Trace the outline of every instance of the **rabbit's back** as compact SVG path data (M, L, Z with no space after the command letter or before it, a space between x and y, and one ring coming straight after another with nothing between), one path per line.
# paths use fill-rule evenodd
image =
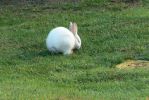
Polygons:
M75 43L75 39L73 34L66 28L62 27L58 27L50 31L46 40L46 44L48 49L50 50L48 51L57 52L63 52L63 53L74 48Z

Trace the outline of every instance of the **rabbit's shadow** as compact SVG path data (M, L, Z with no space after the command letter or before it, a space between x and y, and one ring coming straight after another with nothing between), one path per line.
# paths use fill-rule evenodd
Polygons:
M57 56L61 54L59 53L57 54L49 52L45 45L43 44L45 43L41 43L39 44L35 44L24 46L22 46L18 49L20 49L20 53L16 56L20 59L23 60L30 60L36 57L44 57L53 56Z
M54 53L50 52L47 48L47 50L40 51L38 54L38 56L46 57L47 56L58 56L63 54L61 53Z
M47 58L45 57L59 56L64 55L61 53L53 53L48 50L44 43L38 43L34 44L28 45L23 45L18 49L20 49L20 53L18 53L17 57L22 60L31 60L37 57L43 57ZM77 53L78 50L74 49L73 51Z

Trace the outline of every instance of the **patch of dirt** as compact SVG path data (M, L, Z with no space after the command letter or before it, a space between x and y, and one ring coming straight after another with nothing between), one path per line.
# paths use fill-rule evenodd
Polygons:
M139 68L140 67L149 68L149 61L139 60L128 60L120 64L119 64L115 66L120 69L133 68Z

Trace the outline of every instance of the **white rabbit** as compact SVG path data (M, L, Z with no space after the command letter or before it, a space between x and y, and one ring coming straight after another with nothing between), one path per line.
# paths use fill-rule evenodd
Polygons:
M59 27L55 28L50 31L46 40L46 45L49 51L54 53L58 53L60 52L64 54L65 55L71 54L73 53L73 49L79 49L81 46L81 40L77 33L78 29L77 24L75 23L70 22L70 24L69 29L68 29L64 27Z

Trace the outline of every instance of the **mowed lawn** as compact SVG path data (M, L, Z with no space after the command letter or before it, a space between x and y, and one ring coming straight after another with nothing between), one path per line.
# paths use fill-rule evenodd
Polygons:
M127 7L115 5L102 6L95 4L92 6L90 4L83 6L75 4L75 6L68 5L62 6L26 6L22 7L10 6L1 6L0 9L0 100L56 100L121 100L149 100L149 68L123 69L119 69L114 66L127 60L149 60L149 10L148 6L135 6ZM50 30L55 27L60 26L68 27L70 21L74 21L78 24L79 34L82 40L82 47L79 51L75 51L71 56L64 56L60 54L55 55L48 52L45 44L45 40Z

